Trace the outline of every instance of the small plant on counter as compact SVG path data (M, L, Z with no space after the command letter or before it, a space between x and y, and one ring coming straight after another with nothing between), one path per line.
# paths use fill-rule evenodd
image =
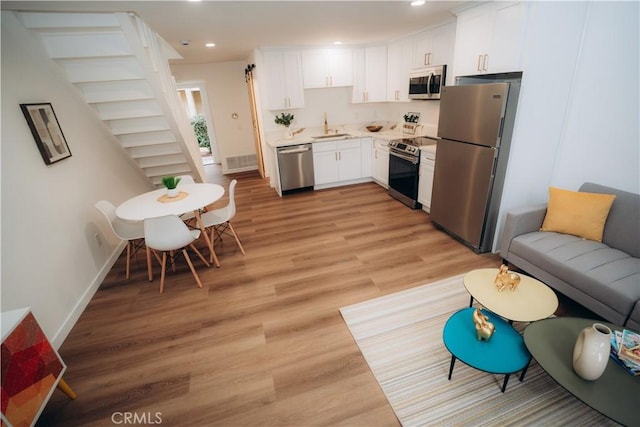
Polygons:
M419 115L411 114L405 114L404 116L405 122L410 123L417 123L419 118Z
M166 188L171 190L176 188L181 179L181 178L173 176L164 176L162 179L162 183Z
M280 116L276 115L275 119L275 123L287 127L289 127L295 117L293 114L285 113L281 113Z

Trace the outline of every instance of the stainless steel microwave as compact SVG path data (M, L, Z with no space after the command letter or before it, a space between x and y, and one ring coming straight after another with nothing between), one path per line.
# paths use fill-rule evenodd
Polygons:
M446 77L446 65L442 65L412 70L409 75L409 99L430 100L435 100L440 99L441 89L445 85Z

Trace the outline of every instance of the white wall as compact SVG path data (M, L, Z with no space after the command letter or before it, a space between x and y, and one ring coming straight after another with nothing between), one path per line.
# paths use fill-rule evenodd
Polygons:
M170 67L177 83L192 81L204 81L209 99L209 103L213 118L216 138L218 145L224 173L228 172L225 158L255 154L255 148L247 87L244 76L245 62L228 62L225 63L195 64L191 65L174 63ZM239 114L237 119L232 118L233 113Z
M640 116L639 101L639 4L635 2L536 2L533 6L529 36L523 56L525 69L511 151L494 246L498 244L505 215L508 210L525 205L545 202L548 198L548 188L551 185L576 191L585 180L640 193L640 140L638 122Z
M94 207L96 200L107 199L116 204L132 196L149 190L151 186L141 172L128 161L122 150L89 106L82 102L79 94L62 75L62 70L48 59L38 40L22 26L13 13L2 11L1 38L2 81L1 118L1 240L2 268L0 286L2 312L29 306L49 338L59 347L119 254L120 242L115 239ZM73 156L49 166L44 164L20 108L19 103L51 102ZM94 235L100 233L103 243L98 247Z
M576 190L584 181L591 181L637 193L640 191L640 134L639 130L640 110L639 70L640 37L639 28L640 6L639 2L592 2L589 8L585 27L583 44L569 104L569 113L566 118L561 143L552 177L552 185Z

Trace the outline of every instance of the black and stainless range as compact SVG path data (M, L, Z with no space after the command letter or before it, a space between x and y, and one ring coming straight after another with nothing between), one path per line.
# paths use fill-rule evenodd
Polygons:
M417 201L418 195L419 164L420 162L420 146L433 145L438 141L425 137L409 137L389 141L389 176L388 183L390 195L413 209L419 209L422 205Z

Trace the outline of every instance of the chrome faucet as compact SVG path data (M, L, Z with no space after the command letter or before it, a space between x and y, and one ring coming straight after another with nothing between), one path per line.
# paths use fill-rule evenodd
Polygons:
M326 136L329 132L327 117L326 111L324 114L324 133Z

